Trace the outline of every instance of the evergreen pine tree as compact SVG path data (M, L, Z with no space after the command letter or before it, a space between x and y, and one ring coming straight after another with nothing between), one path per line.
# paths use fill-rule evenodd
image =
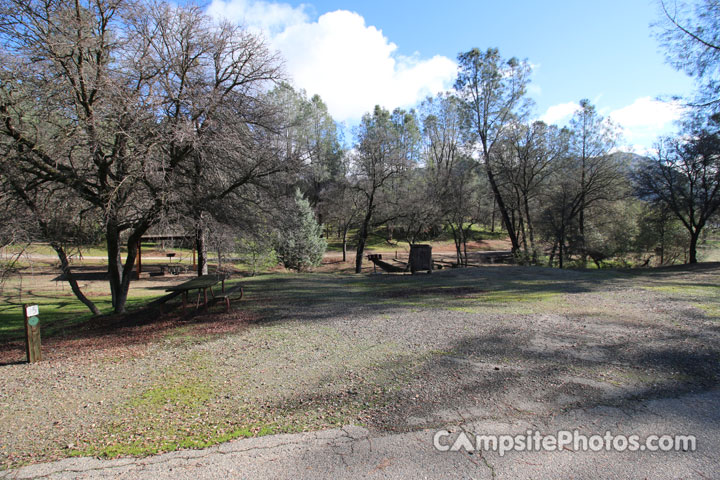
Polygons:
M318 223L308 201L297 189L295 195L294 207L288 213L286 223L280 228L276 248L278 258L286 268L301 271L320 265L322 258L327 246L326 241L321 237L322 227Z

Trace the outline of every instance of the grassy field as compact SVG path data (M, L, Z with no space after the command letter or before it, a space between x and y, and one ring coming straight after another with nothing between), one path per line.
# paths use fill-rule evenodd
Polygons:
M39 307L44 336L54 336L69 328L87 322L92 316L88 308L78 300L67 284L59 279L57 274L47 269L36 269L32 271L27 271L21 276L14 276L7 281L0 292L0 343L17 340L23 338L24 330L22 308L23 304L37 304ZM172 283L178 283L179 279L171 278L168 283L143 281L133 283L127 305L129 309L137 308L156 298L165 294L165 288ZM98 307L104 314L112 311L110 291L108 283L104 280L92 281L80 279L80 285L83 291Z
M244 298L233 298L231 314L219 309L180 316L177 310L117 326L89 329L71 326L53 331L48 320L43 362L31 365L18 363L24 356L17 328L6 327L0 346L0 461L4 467L76 455L106 456L143 455L183 448L199 448L239 437L314 430L355 423L379 431L403 431L452 424L476 418L537 420L570 409L713 388L720 378L720 264L635 271L563 271L543 268L497 267L445 270L428 275L275 274L236 280L244 286ZM61 307L56 310L58 325L65 321ZM159 293L147 285L146 300Z
M390 241L386 240L391 237L383 228L374 233L367 238L366 249L389 251L398 250L401 252L408 252L410 244L404 240L393 239ZM473 225L471 228L471 235L470 240L474 242L484 240L502 240L506 238L506 233L498 228L495 232L491 232L490 229L483 226ZM430 244L436 247L454 247L454 240L450 231L444 231L441 235L431 240L419 239L417 243ZM328 251L333 252L342 251L342 238L332 231L328 239ZM357 234L357 230L351 230L348 234L348 243L347 247L350 252L356 248L355 238Z

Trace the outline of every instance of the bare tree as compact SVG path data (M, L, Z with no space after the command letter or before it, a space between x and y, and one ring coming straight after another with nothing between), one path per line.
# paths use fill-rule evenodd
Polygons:
M342 243L342 261L347 262L347 253L348 237L350 229L357 223L363 210L363 195L361 191L354 186L351 179L344 176L334 180L330 186L324 197L320 206L321 211L325 212L324 218L329 222L336 226Z
M572 251L580 254L582 266L586 264L588 253L586 242L586 225L590 217L600 214L612 206L612 202L623 198L626 194L627 177L620 156L609 153L609 149L604 132L606 127L589 105L584 103L582 110L577 113L572 124L576 129L569 132L562 132L558 140L559 155L553 160L554 168L540 197L543 207L541 215L545 237L553 243L550 259L551 265L557 255L559 267L563 269L565 260Z
M7 176L0 170L0 204L4 207L0 212L0 254L0 291L8 278L17 271L18 263L37 235L37 227L32 220L32 214L24 203L18 200L11 185L9 185Z
M586 215L589 206L606 196L611 189L621 180L621 176L613 159L610 155L611 150L616 146L619 135L616 128L609 120L605 119L597 113L595 108L588 100L583 99L570 124L572 132L570 149L572 154L577 160L579 180L578 229L578 245L582 254L582 264L586 263L585 231Z
M502 59L497 49L489 49L484 53L476 48L458 56L460 65L455 87L458 96L464 103L467 114L468 130L471 142L479 144L479 155L484 167L502 219L511 241L513 253L520 249L519 237L511 218L511 213L502 194L497 175L497 149L509 125L525 116L528 101L525 97L526 89L529 79L530 67L526 62L511 58L507 60Z
M716 134L710 134L706 132L700 132L688 140L676 138L665 139L659 144L656 156L641 167L635 174L636 185L640 195L665 206L680 220L689 233L689 263L697 263L697 246L702 230L720 208L720 137Z
M83 245L94 244L98 242L100 236L99 219L94 215L95 210L90 207L83 210L78 204L78 199L71 195L72 192L66 189L53 189L50 185L36 186L28 185L27 181L23 181L22 175L10 173L6 162L3 169L5 180L4 188L12 190L11 200L20 210L27 212L26 225L14 232L12 242L17 242L19 233L24 232L26 243L35 238L48 243L57 254L60 264L60 270L76 296L94 315L99 315L100 311L93 301L83 293L71 268L70 259L73 251L79 251ZM84 212L83 216L74 214L79 208ZM12 222L11 227L18 227L17 222Z
M176 7L169 4L91 0L68 2L57 0L4 0L0 5L0 30L2 65L0 72L0 136L12 149L24 175L34 178L31 187L63 188L96 211L102 220L107 247L113 308L117 312L124 311L139 241L144 232L168 210L184 204L180 191L191 165L197 165L213 137L219 110L233 110L245 123L246 132L254 132L255 99L278 74L278 61L263 45L259 38L228 24L215 25L196 7ZM244 177L220 187L221 193L233 191ZM120 248L123 241L128 251L123 263Z
M477 176L476 165L468 155L463 140L463 114L461 101L454 96L440 95L435 98L428 98L421 107L425 150L424 154L426 175L428 186L427 199L432 199L433 203L424 200L423 204L436 204L439 215L452 232L456 251L457 265L467 265L467 244L473 220L473 213L482 189Z
M358 130L358 143L353 160L354 187L363 195L363 212L360 222L357 242L355 271L359 274L362 270L363 254L371 228L385 223L400 213L396 211L386 212L381 216L376 214L380 206L389 204L389 196L393 194L393 183L401 181L400 176L410 169L417 160L419 143L418 142L419 133L414 113L396 109L392 114L377 105L373 113L364 115ZM385 201L380 201L384 195Z
M537 261L538 248L536 244L535 223L540 212L539 198L548 189L550 181L561 164L561 159L567 155L569 132L541 122L535 122L530 125L516 123L509 128L499 152L498 172L506 190L506 197L512 200L513 211L512 216L513 222L520 238L525 258L533 263Z

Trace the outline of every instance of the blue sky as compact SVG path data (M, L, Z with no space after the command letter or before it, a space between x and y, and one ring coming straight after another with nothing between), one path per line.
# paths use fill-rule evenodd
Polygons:
M517 0L504 2L482 0L437 2L427 1L317 1L213 0L207 9L211 14L228 18L264 33L271 46L279 50L286 59L286 67L296 86L322 95L336 120L352 125L377 103L389 108L411 106L425 96L450 87L454 78L456 54L474 48L498 47L502 55L525 58L534 66L530 95L536 103L536 116L549 122L563 124L570 116L576 103L583 98L589 98L602 113L624 127L626 144L640 151L649 148L657 135L672 132L674 120L680 115L680 106L658 102L656 98L690 94L692 81L667 65L649 26L659 15L656 3L650 0L558 1Z

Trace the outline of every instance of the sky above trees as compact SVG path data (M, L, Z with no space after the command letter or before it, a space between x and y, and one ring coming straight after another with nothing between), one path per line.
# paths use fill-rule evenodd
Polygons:
M208 4L208 12L215 17L224 17L263 32L271 45L282 53L294 85L322 96L334 118L351 126L357 124L361 116L378 104L388 108L414 106L426 96L450 88L456 76L457 54L472 48L498 47L502 55L529 59L533 67L530 95L535 102L535 116L550 123L566 124L581 98L589 98L602 114L611 118L624 128L624 144L640 152L651 147L657 136L674 130L673 121L681 115L679 105L657 100L675 95L688 95L692 89L692 81L666 64L650 24L660 18L659 7L651 0L589 2L520 0L512 2L470 1L448 2L440 7L433 1L315 1L214 0Z

